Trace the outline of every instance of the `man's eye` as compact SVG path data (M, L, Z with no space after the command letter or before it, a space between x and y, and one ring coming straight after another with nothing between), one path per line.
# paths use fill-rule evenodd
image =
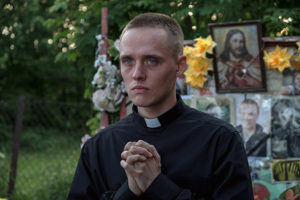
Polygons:
M132 62L132 60L130 59L124 59L123 58L122 63L126 65L130 65Z
M156 59L147 59L146 62L146 64L151 65L156 65L158 63Z

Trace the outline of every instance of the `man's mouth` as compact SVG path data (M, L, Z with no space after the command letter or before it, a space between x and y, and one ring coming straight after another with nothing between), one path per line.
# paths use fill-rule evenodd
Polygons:
M149 89L147 87L141 86L134 86L132 89L133 92L138 93L144 93L148 91Z

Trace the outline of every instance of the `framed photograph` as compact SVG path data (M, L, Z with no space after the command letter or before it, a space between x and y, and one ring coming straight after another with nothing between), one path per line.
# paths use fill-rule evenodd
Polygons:
M228 96L217 96L213 97L209 96L193 96L192 98L191 107L192 107L198 110L209 114L213 116L235 125L235 110L233 98Z
M287 96L280 96L272 99L272 108L271 131L272 135L271 144L271 154L272 158L276 159L295 158L300 158L300 96L289 97Z
M273 160L271 164L272 172L272 181L275 182L300 182L300 160L298 159L291 159L285 160L287 159L283 160Z
M214 70L217 93L239 93L260 92L264 92L267 90L263 57L261 34L261 25L260 21L245 21L243 22L219 23L213 24L209 24L210 32L217 45L214 50Z
M236 128L239 132L244 142L245 149L248 156L257 157L265 157L270 154L270 144L269 140L270 126L271 114L270 116L271 104L271 95L249 94L245 95L241 94L234 94L236 105Z
M291 62L291 67L286 69L281 73L273 70L267 69L266 73L268 78L267 77L267 82L268 92L270 92L274 94L285 95L289 96L300 95L300 71L296 71L295 67L292 66L296 63ZM270 52L275 50L276 46L278 46L281 48L287 48L287 52L292 55L296 55L298 52L297 53L298 46L297 48L296 42L300 41L300 37L298 36L291 36L287 37L273 37L275 38L265 37L263 38L264 48L265 51ZM278 88L282 88L279 91Z

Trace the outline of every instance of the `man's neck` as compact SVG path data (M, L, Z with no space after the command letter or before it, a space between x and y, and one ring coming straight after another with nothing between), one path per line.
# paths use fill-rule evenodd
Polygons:
M175 94L173 99L173 97L168 101L164 101L167 103L163 104L160 104L154 105L150 107L137 107L138 111L139 114L145 118L152 119L157 117L165 113L175 106L177 101L176 96Z
M231 53L229 53L230 61L237 62L241 62L242 60L242 58L241 57L237 57L235 56Z
M256 131L256 127L252 128L254 129L249 129L243 128L243 134L244 140L246 143L255 132Z

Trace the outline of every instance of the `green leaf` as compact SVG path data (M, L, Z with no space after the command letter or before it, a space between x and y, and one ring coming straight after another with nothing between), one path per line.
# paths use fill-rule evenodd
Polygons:
M50 7L49 12L51 13L56 12L60 10L64 10L68 8L68 5L66 1L61 1L63 2L57 2L52 6Z
M67 60L70 62L75 62L76 60L80 55L80 53L78 51L74 50L70 51L69 52L67 55Z
M5 154L4 154L0 152L0 158L4 159L5 158Z

